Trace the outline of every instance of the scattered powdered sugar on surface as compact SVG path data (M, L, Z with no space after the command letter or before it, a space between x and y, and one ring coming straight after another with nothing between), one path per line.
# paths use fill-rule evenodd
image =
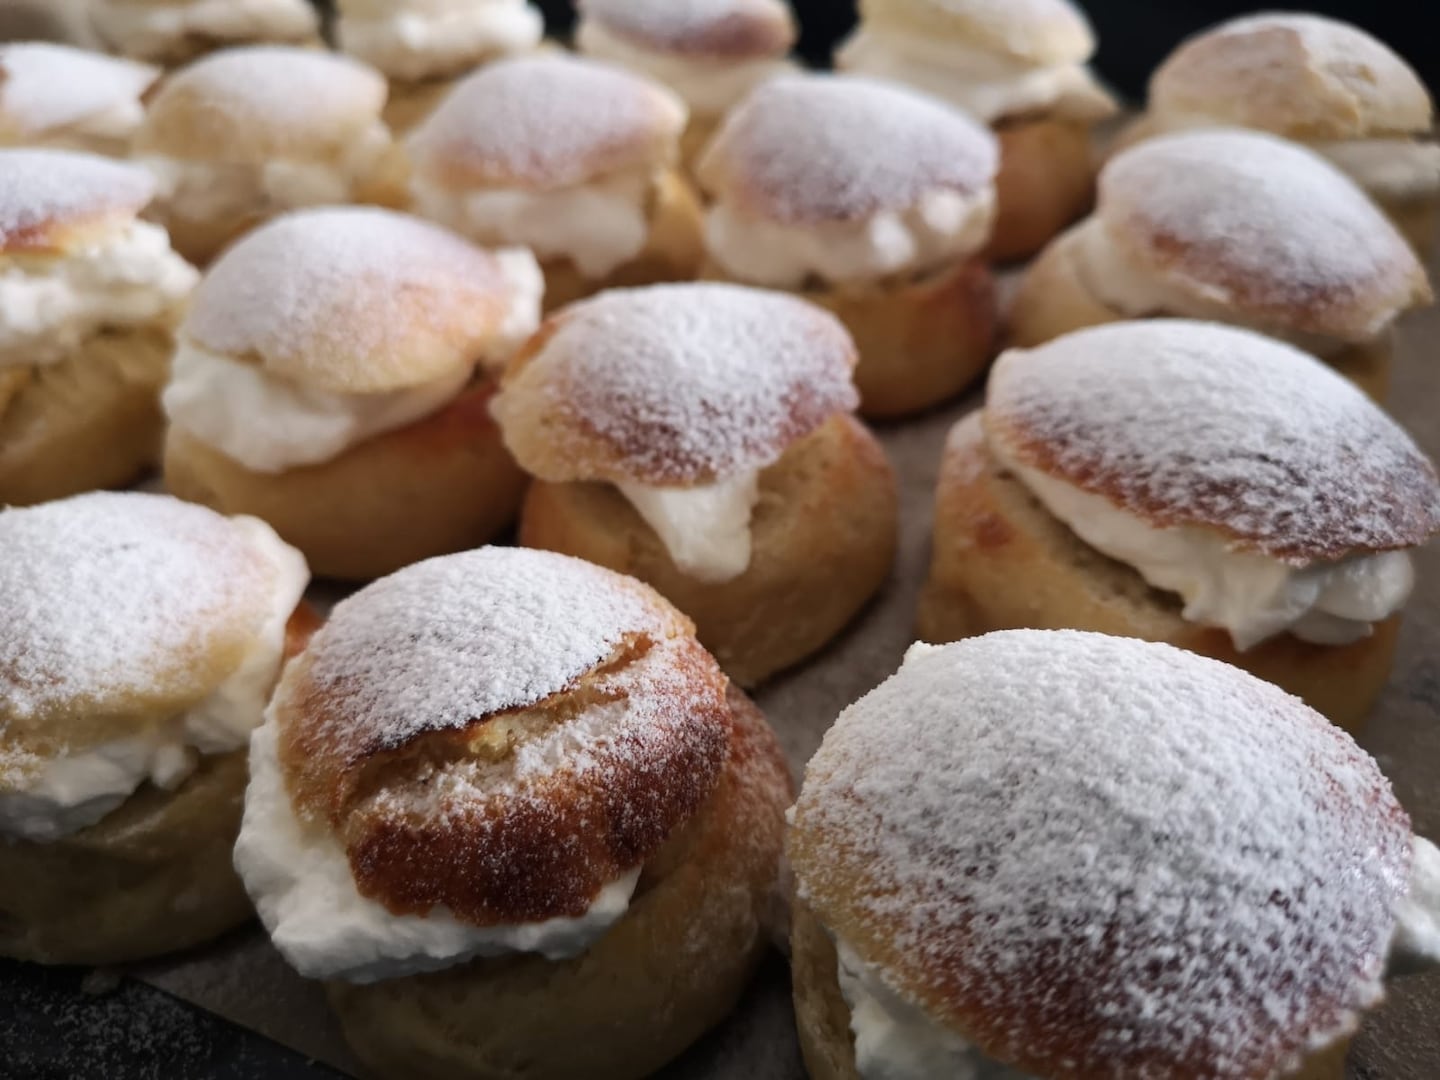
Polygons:
M827 312L788 295L738 286L704 283L615 290L568 310L538 356L507 382L494 410L505 424L509 395L543 394L543 413L596 434L621 462L644 476L676 482L713 479L774 462L792 440L809 433L835 413L855 409L859 399L850 378L856 354L845 328Z
M153 183L148 173L137 167L88 154L45 150L0 150L0 244L10 244L24 239L26 233L61 219L118 208L141 209L153 195Z
M41 42L23 42L0 45L0 110L25 133L37 133L72 124L113 108L129 106L138 110L140 97L159 75L159 70L151 66L71 47Z
M613 32L643 45L711 56L754 56L786 51L794 37L793 21L786 5L778 0L580 0L581 14L600 23Z
M991 133L959 112L924 95L899 86L858 76L818 74L777 78L761 85L730 115L702 163L702 177L710 188L716 166L729 175L726 185L740 188L747 209L786 223L858 220L884 210L908 208L929 192L947 189L975 195L992 184L998 165L997 143Z
M1162 645L1076 632L1017 631L911 653L900 673L842 713L810 765L796 811L805 857L796 865L801 891L822 916L845 910L863 951L895 949L885 977L937 1010L953 1009L988 1054L1071 1075L1266 1076L1354 1024L1354 1012L1378 1001L1395 906L1407 886L1411 827L1378 767L1345 734L1283 692L1225 665Z
M1364 72L1388 71L1409 67L1395 52L1382 42L1353 24L1315 14L1295 12L1269 12L1244 16L1224 23L1211 33L1222 38L1250 36L1257 31L1287 30L1297 35L1312 58L1321 68L1353 73L1350 78L1365 78ZM1283 58L1275 52L1267 52L1253 58L1257 66L1274 66Z
M666 88L621 69L583 58L554 54L494 62L460 83L412 137L408 146L419 171L444 170L453 162L492 178L496 183L517 182L544 187L558 187L588 181L600 173L648 163L660 135L678 135L685 121L685 108Z
M1178 319L1109 325L1082 331L1033 350L1008 352L997 364L986 395L991 434L1014 442L1022 460L1164 526L1198 524L1222 528L1243 545L1302 564L1316 558L1338 558L1357 550L1380 550L1421 545L1440 525L1440 490L1434 468L1406 432L1346 379L1297 349L1243 330Z
M26 719L85 695L101 699L152 691L157 672L174 670L186 657L203 653L217 622L234 618L235 611L257 611L255 596L265 596L266 576L272 569L243 531L208 509L166 497L134 493L99 493L0 513L0 739L4 738L4 717Z

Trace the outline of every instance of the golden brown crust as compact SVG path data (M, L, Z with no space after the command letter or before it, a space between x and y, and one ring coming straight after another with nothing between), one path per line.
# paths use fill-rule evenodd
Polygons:
M152 198L155 187L147 172L134 166L90 154L67 151L31 149L0 149L0 166L7 182L0 196L0 255L42 255L70 253L105 239L127 225Z
M388 100L382 115L382 119L398 139L420 126L449 94L458 80L449 78L409 82L391 81Z
M748 687L805 658L836 636L888 577L894 559L898 516L894 474L877 441L857 420L840 414L792 447L760 476L760 495L751 524L753 548L750 566L738 577L717 586L700 583L677 568L657 535L613 487L602 484L534 484L523 508L520 543L574 555L647 581L695 620L700 638L734 680Z
M69 359L28 368L0 369L0 504L29 505L91 490L127 485L158 462L164 425L157 398L168 377L172 338L167 329L105 330L81 345Z
M1001 123L996 132L1001 147L1001 162L997 180L997 218L985 256L992 261L1003 262L1030 257L1089 210L1094 198L1095 172L1090 125L1058 118L1040 118Z
M477 384L439 412L416 423L363 442L328 463L274 474L256 473L172 426L168 434L164 453L166 486L176 495L228 513L248 513L267 521L285 540L304 552L316 576L362 581L378 577L423 558L478 546L491 540L514 520L526 479L505 450L488 410L493 384Z
M1440 222L1440 199L1433 195L1418 199L1398 200L1377 197L1377 202L1423 262L1428 263L1434 252L1437 227Z
M486 1080L633 1080L653 1073L731 1012L765 948L764 920L775 889L785 810L794 794L776 737L752 703L732 687L729 694L733 723L728 762L706 804L648 861L627 914L579 958L556 963L532 955L474 962L434 974L385 981L367 986L331 982L326 988L353 1050L376 1075L417 1080L451 1080L458 1075Z
M1388 680L1398 636L1399 615L1377 625L1375 635L1348 646L1320 646L1284 634L1246 652L1237 652L1226 631L1185 622L1177 599L1149 587L1135 570L1109 559L1082 542L997 465L984 445L981 427L971 419L964 438L953 438L943 459L937 492L931 566L921 601L918 635L925 641L945 642L1007 628L1080 629L1167 643L1230 663L1294 693L1340 726L1359 730ZM1025 590L1015 590L1016 580L1026 581Z
M1065 0L861 0L860 8L865 21L886 22L931 37L939 35L976 48L1047 66L1086 61L1095 49L1094 34L1082 10Z

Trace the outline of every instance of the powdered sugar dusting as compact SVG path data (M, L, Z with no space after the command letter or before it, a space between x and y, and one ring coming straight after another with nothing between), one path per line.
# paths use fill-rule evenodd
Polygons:
M741 57L771 55L787 51L794 40L795 30L788 6L778 0L579 0L582 14L601 23L609 30L642 46L711 57Z
M760 86L730 115L700 166L702 178L715 194L731 195L716 188L733 188L748 210L788 224L863 219L883 210L904 210L937 189L978 195L992 184L998 164L997 144L989 131L938 101L899 86L855 76L809 75L777 78Z
M21 134L30 135L68 126L115 108L134 109L138 118L140 97L159 75L159 68L67 46L38 42L22 42L0 45L0 111Z
M1163 526L1194 524L1215 527L1233 536L1237 545L1301 564L1355 553L1418 546L1440 527L1440 489L1434 468L1404 431L1348 381L1301 351L1248 332L1205 323L1165 320L1102 326L1062 338L1036 350L1008 352L996 365L986 398L992 436L1014 444L1022 460Z
M1250 1077L1288 1071L1303 1053L1353 1028L1357 1012L1379 1001L1387 947L1409 872L1410 824L1376 765L1341 731L1285 693L1225 665L1162 645L1074 632L1018 631L910 654L901 672L843 713L807 770L793 841L801 892L824 919L845 918L847 942L904 992L965 1029L985 1052L1030 1074Z
M0 741L5 738L6 719L27 720L70 705L78 699L95 699L97 711L132 698L185 691L184 672L211 644L219 627L232 627L236 619L261 619L273 568L243 530L208 509L166 497L143 494L97 493L0 514L0 674Z
M137 211L151 199L154 186L148 174L139 168L89 154L42 150L0 150L0 245L11 245L25 241L28 234L61 220L118 209Z
M649 483L706 482L773 463L791 441L809 433L835 413L854 409L859 401L850 376L856 357L847 332L830 314L791 296L744 287L705 283L611 291L563 312L540 353L508 376L493 409L523 466L533 464L521 441L525 436L565 438L564 428L584 432L600 442L606 452L590 479L635 479ZM519 432L522 423L536 430Z

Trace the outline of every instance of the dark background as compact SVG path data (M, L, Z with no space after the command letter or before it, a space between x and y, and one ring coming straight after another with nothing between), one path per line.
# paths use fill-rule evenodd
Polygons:
M1150 73L1183 37L1227 18L1271 7L1260 0L1233 2L1213 0L1079 0L1094 22L1101 45L1096 65L1111 84L1133 99L1140 99ZM1303 9L1339 17L1367 29L1407 58L1430 86L1440 92L1440 0L1313 0L1303 3ZM833 44L855 24L854 0L791 0L804 28L799 50L811 63L825 63ZM568 27L573 13L570 0L539 0L556 30Z

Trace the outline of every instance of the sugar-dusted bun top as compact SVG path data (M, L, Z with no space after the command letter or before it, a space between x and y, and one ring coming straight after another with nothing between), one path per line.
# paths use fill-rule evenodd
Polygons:
M695 639L693 625L647 585L578 560L535 550L488 548L420 563L373 584L341 603L301 656L287 667L272 705L288 789L301 818L333 830L346 848L358 889L398 913L422 913L440 904L462 920L482 925L581 916L602 887L645 861L709 796L727 753L731 719L725 676Z
M268 614L279 569L255 535L256 522L228 517L163 495L97 493L0 513L0 708L0 772L74 748L82 749L142 732L177 715L207 696L238 666Z
M761 85L730 113L699 165L699 177L710 193L746 214L794 225L860 221L881 212L906 210L934 191L982 197L992 188L998 164L997 144L990 132L944 104L896 85L856 76L808 75L777 78Z
M746 60L785 54L794 45L797 29L789 6L781 0L579 0L581 16L603 27L611 34L639 48L702 59Z
M1095 35L1083 11L1068 0L860 0L861 15L868 24L893 25L927 36L949 38L977 49L993 52L1038 65L1055 65L1084 62L1095 50Z
M69 253L133 221L154 194L153 180L143 169L94 155L65 151L0 149L0 254L46 254Z
M1348 380L1300 350L1247 331L1178 319L1110 324L1070 334L1035 349L1009 351L998 361L989 383L985 413L986 432L1018 462L1100 496L1157 527L1198 526L1219 531L1238 549L1258 551L1297 565L1342 559L1349 555L1420 546L1440 527L1440 487L1434 467L1403 429Z
M1428 133L1432 123L1432 98L1413 69L1388 46L1354 25L1317 15L1294 13L1266 13L1228 21L1184 42L1155 73L1150 84L1150 107L1159 116L1205 118L1217 123L1262 129L1304 141L1340 140Z
M1228 307L1244 319L1281 330L1366 341L1404 310L1430 298L1425 272L1408 244L1371 200L1345 175L1314 153L1270 135L1230 129L1175 134L1150 140L1115 157L1100 174L1097 215L1111 240L1134 267L1202 304Z
M210 54L167 77L154 94L144 123L136 137L136 152L192 160L263 164L275 158L333 161L378 121L389 91L383 76L371 68L342 55L297 47L253 46L226 49Z
M1360 1011L1378 1003L1397 904L1409 885L1411 824L1375 763L1344 733L1298 700L1234 667L1159 644L1078 632L1015 631L993 634L940 648L916 646L899 673L842 713L807 769L788 846L801 896L823 923L906 998L995 1060L1036 1076L1203 1076L1234 1080L1287 1073L1307 1053L1354 1029Z
M297 212L281 217L245 236L210 268L195 293L180 336L210 351L261 364L273 373L311 387L345 393L380 393L433 381L482 356L506 333L516 288L501 257L421 219L377 208L341 207Z
M790 443L810 433L836 413L853 410L859 401L850 376L857 359L854 345L840 321L818 307L789 295L738 286L708 283L671 285L608 292L558 312L512 361L493 406L508 446L524 469L548 481L603 480L665 485L701 484L775 462Z
M114 109L138 108L139 99L161 74L159 68L70 46L43 42L13 42L0 45L0 136L16 140L65 127Z
M671 163L678 156L678 138L687 120L686 106L668 89L639 75L596 61L560 54L544 54L494 62L459 83L410 139L409 147L418 178L444 187L505 186L544 190L581 184L610 173Z

